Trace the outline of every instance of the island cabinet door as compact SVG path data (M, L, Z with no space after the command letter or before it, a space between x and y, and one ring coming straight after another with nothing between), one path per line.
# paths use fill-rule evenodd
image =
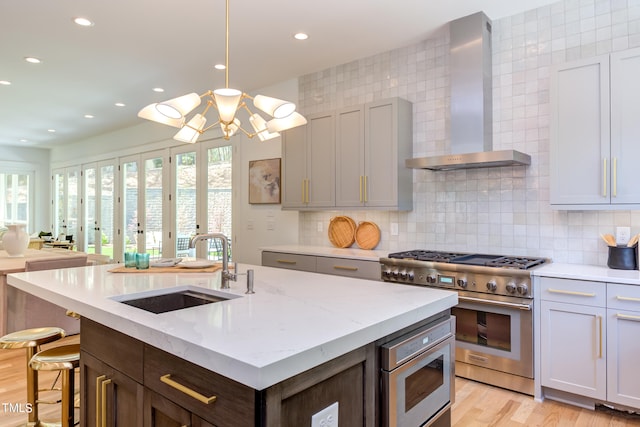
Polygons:
M87 427L93 426L100 427L122 426L143 427L143 386L137 382L87 353L81 353L82 387L81 425Z
M144 417L145 427L182 427L186 426L195 427L217 427L200 418L160 395L148 389L145 389L144 400Z

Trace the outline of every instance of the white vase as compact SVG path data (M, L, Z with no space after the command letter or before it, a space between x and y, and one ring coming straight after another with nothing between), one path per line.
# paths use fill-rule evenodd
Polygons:
M2 238L3 247L10 257L22 257L29 244L30 238L29 234L25 231L25 226L21 224L17 224L13 225L7 225L8 229L4 234Z

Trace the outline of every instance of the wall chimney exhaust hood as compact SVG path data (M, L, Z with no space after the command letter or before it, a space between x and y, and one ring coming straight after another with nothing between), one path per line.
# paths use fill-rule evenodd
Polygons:
M450 55L451 105L450 118L451 154L438 156L408 159L404 163L410 168L437 170L449 170L505 166L530 165L531 159L529 155L513 150L492 151L492 72L491 49L491 22L483 12L479 12L450 22Z

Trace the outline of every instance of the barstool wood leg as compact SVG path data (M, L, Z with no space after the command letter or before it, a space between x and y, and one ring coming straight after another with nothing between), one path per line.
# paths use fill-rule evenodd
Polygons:
M38 392L38 372L30 367L30 361L37 351L37 347L27 347L26 350L27 361L26 365L27 373L27 403L31 405L31 411L28 415L28 425L36 425L39 419L38 414L37 396Z

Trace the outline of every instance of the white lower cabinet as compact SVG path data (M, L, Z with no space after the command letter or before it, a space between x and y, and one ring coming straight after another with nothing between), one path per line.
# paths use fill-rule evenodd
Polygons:
M604 335L606 319L605 298L606 288L605 283L543 278L541 293L542 297L541 308L541 380L542 386L601 400L606 399L606 336Z
M614 403L640 409L640 370L638 366L640 358L640 286L613 284L609 283L607 288L607 400Z
M541 386L592 399L597 402L609 403L632 408L640 408L640 370L638 366L640 351L640 286L543 277L541 281L541 349Z

